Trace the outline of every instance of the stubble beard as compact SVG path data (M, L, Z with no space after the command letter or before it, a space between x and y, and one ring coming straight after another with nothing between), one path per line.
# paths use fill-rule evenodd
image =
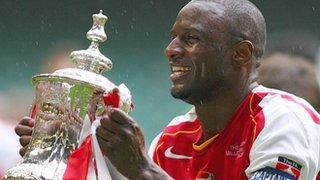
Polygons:
M189 92L191 91L183 87L172 87L171 90L171 94L174 98L182 100L187 99L189 97L190 97L191 92Z

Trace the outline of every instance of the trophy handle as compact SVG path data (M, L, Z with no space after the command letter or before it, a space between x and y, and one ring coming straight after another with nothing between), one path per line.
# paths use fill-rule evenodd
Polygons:
M29 115L32 119L35 119L37 112L37 107L35 101L34 101L31 106L30 110Z

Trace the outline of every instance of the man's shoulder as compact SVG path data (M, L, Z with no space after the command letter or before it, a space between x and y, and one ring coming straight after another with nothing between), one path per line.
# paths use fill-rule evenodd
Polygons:
M266 120L270 120L275 119L280 116L288 116L289 114L294 115L296 120L301 121L304 123L308 122L309 118L314 123L320 125L320 117L317 111L304 99L289 93L279 90L260 86L252 91L252 92L261 98L259 105L262 109Z
M194 131L194 130L199 128L200 127L200 123L197 117L194 106L185 114L173 118L170 122L163 130L163 134L168 133L173 134L171 133L176 133L181 134L178 132L190 131Z
M265 87L261 85L252 90L252 92L261 98L262 100L259 104L260 106L270 102L276 102L280 104L285 105L289 103L294 103L301 106L306 106L309 108L313 108L307 101L302 98L295 95L281 90L270 88Z
M172 144L176 144L177 142L181 142L185 143L190 142L190 143L195 141L193 140L196 139L201 131L201 128L199 120L197 118L194 107L190 109L190 111L183 115L178 116L172 119L170 123L164 128L162 132L158 134L158 135L152 142L150 146L148 154L152 158L154 154L156 148L159 144L163 146L164 146L163 143L167 144L165 145Z
M192 122L196 121L197 117L195 110L195 109L193 106L186 114L180 115L173 118L167 126L167 127L170 126L174 126L182 124L188 122Z
M252 91L262 98L258 105L262 109L259 120L263 122L264 126L254 142L250 151L250 165L246 171L248 178L254 172L260 171L264 168L269 167L280 169L279 165L285 165L289 167L288 170L295 168L299 174L294 176L296 177L300 176L303 179L312 179L313 175L318 172L319 156L320 147L318 142L320 141L319 132L320 128L319 123L319 115L307 101L292 94L278 90L262 87L259 88ZM301 165L300 168L292 167L284 163L282 163L283 159L289 159L285 162L295 162ZM301 176L299 175L301 170Z

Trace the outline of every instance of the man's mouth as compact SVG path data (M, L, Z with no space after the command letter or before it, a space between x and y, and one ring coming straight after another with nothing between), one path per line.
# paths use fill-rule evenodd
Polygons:
M182 80L184 75L186 75L191 69L190 67L182 66L171 66L171 70L172 72L170 76L172 81L172 82L176 82Z

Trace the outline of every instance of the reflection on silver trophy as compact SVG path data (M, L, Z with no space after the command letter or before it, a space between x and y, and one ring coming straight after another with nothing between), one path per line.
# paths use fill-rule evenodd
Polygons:
M7 180L14 179L62 179L70 153L78 147L81 132L84 119L102 109L104 105L101 96L103 92L108 92L117 87L105 77L101 75L101 73L112 68L112 61L100 53L99 48L99 43L106 41L107 37L105 33L104 28L107 18L100 9L100 14L93 14L93 26L87 33L87 38L92 42L88 49L84 50L75 51L71 53L70 58L76 65L76 68L68 68L58 70L51 74L42 74L34 76L32 80L36 90L35 100L33 106L33 114L36 121L31 141L21 163L7 171L3 179ZM131 103L131 97L129 98L120 98L121 108L128 113ZM89 108L93 106L98 108Z

